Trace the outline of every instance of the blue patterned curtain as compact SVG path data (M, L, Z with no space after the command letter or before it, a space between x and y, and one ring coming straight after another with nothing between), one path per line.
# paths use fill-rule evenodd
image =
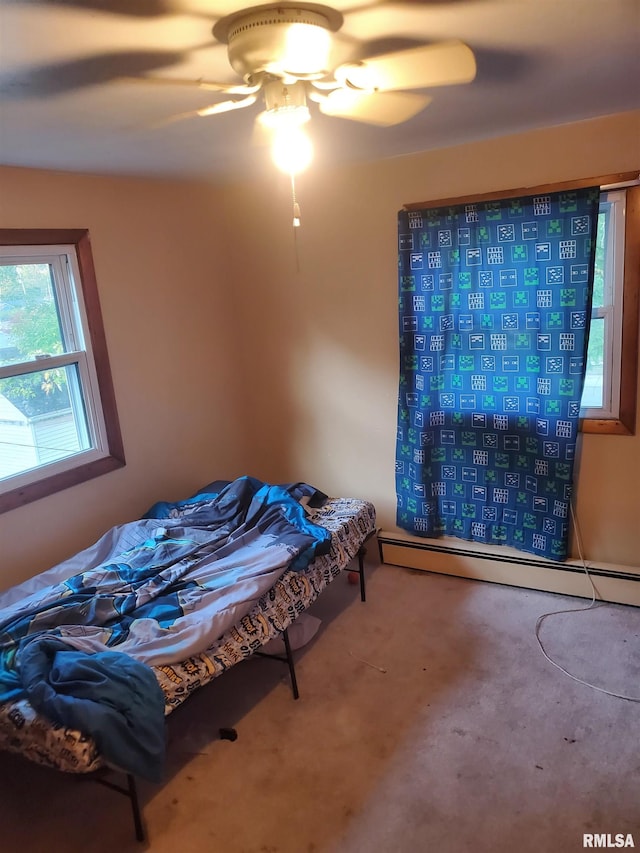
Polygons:
M449 535L490 544L505 544L559 561L567 557L569 507L590 317L599 187L566 192L399 213L399 280L400 376L396 462L397 526L425 538Z

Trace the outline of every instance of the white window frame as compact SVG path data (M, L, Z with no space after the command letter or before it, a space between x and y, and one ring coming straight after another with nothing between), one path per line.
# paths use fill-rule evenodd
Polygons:
M620 390L622 347L622 324L624 296L626 189L601 192L600 205L609 205L609 223L605 256L604 285L603 305L593 308L591 318L604 320L603 404L598 407L583 407L580 414L582 418L618 419L620 414Z
M634 435L635 431L638 384L640 273L640 180L636 173L635 178L625 175L621 183L601 186L603 201L612 203L613 226L609 229L608 266L605 272L605 305L602 310L595 309L592 317L605 316L605 353L603 406L586 408L581 411L581 431L587 433Z
M69 394L76 397L74 413L83 410L86 420L81 427L87 447L58 460L43 463L0 480L0 513L99 475L125 464L98 297L88 232L82 229L31 231L0 229L0 265L45 264L50 266L66 352L56 355L43 354L32 360L0 366L0 379L62 367L76 367L78 380L76 388L70 387Z

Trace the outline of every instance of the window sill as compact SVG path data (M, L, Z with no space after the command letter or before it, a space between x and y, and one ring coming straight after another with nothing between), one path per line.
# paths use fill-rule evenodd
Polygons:
M590 418L581 420L580 425L580 431L585 434L622 435L635 435L635 426L634 419L604 419Z
M10 510L115 470L125 465L125 459L115 456L107 456L102 458L24 486L0 494L0 514Z

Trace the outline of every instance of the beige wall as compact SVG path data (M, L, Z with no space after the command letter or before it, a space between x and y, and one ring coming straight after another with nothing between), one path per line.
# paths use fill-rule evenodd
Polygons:
M0 515L0 589L50 566L91 542L109 526L136 517L158 498L179 498L211 479L244 473L244 419L239 413L241 382L235 366L236 325L224 257L225 233L224 216L207 187L177 183L98 178L3 168L0 172L0 226L5 227L89 227L127 463L125 468Z
M127 458L126 468L0 516L0 588L30 576L93 541L107 526L135 517L156 499L182 497L208 479L250 473L276 482L305 479L332 493L367 497L376 503L382 527L394 528L394 463L398 354L396 300L396 212L404 203L514 188L638 168L639 114L625 115L343 169L312 169L297 182L303 218L294 243L288 182L276 173L259 183L221 188L185 183L101 178L8 169L0 171L0 227L89 227ZM635 485L640 481L640 435L633 437L586 436L582 445L577 510L589 559L638 566L640 550L640 508Z
M285 179L273 178L269 186L228 189L226 207L244 215L244 231L238 235L237 252L246 254L245 274L237 277L254 295L242 308L246 328L260 354L252 372L254 427L263 438L262 450L251 461L266 477L307 479L329 492L367 497L376 503L380 524L387 530L395 527L394 459L398 360L396 212L404 203L531 186L640 168L640 112L566 126L334 171L311 170L299 180L298 192L303 222L298 234L299 272L291 238L282 240L282 221L291 222ZM576 507L588 559L640 566L640 434L634 437L586 436L583 441Z

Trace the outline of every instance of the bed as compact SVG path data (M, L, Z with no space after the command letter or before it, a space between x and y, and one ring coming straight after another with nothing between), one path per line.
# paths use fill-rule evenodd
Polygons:
M329 497L304 483L273 486L247 476L233 481L214 481L183 502L155 504L141 520L112 529L93 546L33 579L0 594L0 745L32 761L68 773L86 774L130 797L137 839L144 840L135 782L137 776L161 782L165 740L163 720L193 692L281 636L286 653L278 658L288 663L295 699L298 691L288 628L315 601L325 587L347 567L360 575L361 598L364 602L364 543L375 534L375 509L369 501ZM123 772L128 782L124 787L105 778L110 769Z

